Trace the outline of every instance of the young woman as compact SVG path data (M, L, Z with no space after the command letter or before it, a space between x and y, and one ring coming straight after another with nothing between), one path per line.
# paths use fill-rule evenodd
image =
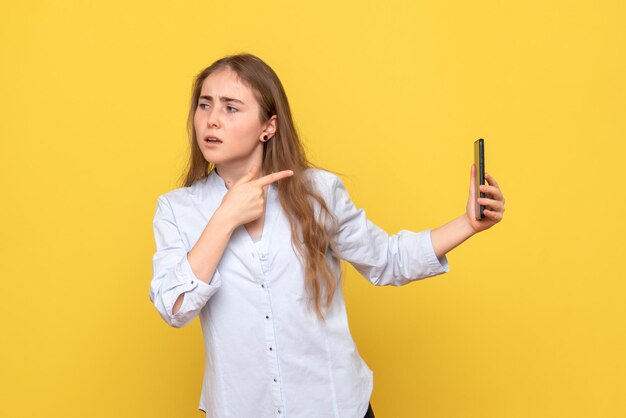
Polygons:
M491 196L478 201L487 207L485 220L475 221L474 210L473 174L470 178L470 192L465 213L437 229L419 232L403 231L391 236L369 221L362 209L355 208L340 178L308 162L294 126L286 94L275 72L257 57L246 53L222 58L203 70L194 81L188 120L191 153L184 186L159 196L153 223L156 245L149 297L166 323L181 328L199 315L205 343L206 364L199 407L211 417L260 418L358 418L374 416L369 402L373 386L372 372L359 355L349 331L346 310L340 284L340 259L346 260L375 285L399 285L448 272L446 253L474 234L502 220L505 200L494 178L486 174L489 184L480 189Z

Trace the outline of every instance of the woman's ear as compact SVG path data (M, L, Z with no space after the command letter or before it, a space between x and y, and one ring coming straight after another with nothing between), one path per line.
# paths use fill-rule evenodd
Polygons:
M275 134L276 130L276 126L277 116L273 115L266 123L263 131L261 136L261 140L262 142L266 142L270 140Z

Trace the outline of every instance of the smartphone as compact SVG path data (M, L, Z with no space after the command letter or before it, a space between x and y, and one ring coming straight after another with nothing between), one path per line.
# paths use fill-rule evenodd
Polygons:
M486 193L480 192L479 186L485 184L485 167L484 144L484 140L481 138L474 142L474 163L476 168L475 173L475 196L483 198L486 197ZM479 205L476 198L475 207L476 221L485 218L484 213L485 205Z

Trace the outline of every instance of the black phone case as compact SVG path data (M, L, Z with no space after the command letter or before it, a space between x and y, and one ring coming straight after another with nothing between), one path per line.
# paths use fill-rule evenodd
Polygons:
M479 186L485 184L485 175L484 177L485 169L484 144L484 140L481 138L474 142L474 162L476 167L475 176L475 196L483 198L486 197L485 193L481 192ZM475 202L475 207L476 219L479 220L485 218L484 213L485 205L479 205L477 199Z

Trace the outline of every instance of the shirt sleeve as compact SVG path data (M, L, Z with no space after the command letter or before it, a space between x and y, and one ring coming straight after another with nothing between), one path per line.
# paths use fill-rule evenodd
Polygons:
M170 325L177 328L187 325L200 311L221 285L220 273L216 270L209 285L198 279L194 274L187 258L187 251L184 245L170 205L165 197L159 196L153 222L153 227L156 246L156 251L152 257L153 274L150 287L149 296L162 318ZM179 296L184 293L185 295L179 310L173 315L173 306Z
M365 277L375 285L389 285L398 286L406 284L412 281L445 273L449 271L448 261L445 255L437 259L430 237L430 229L419 232L403 230L394 235L390 235L367 219L364 210L355 207L343 183L339 177L334 175L335 179L331 194L333 198L332 208L337 219L337 249L339 258L343 259L349 262Z

